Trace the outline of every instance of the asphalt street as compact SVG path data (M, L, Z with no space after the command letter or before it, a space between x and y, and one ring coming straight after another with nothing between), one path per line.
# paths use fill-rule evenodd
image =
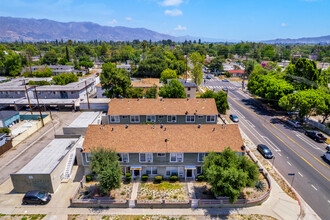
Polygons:
M268 146L276 157L270 161L294 188L317 214L323 219L329 219L330 211L330 190L329 179L330 181L329 163L320 157L325 150L326 143L318 143L304 135L304 131L296 129L287 124L281 115L276 115L264 108L257 102L241 90L242 82L225 82L213 77L206 80L200 85L212 90L218 91L228 87L228 100L230 107L229 113L235 114L240 118L239 126L255 144L264 144Z

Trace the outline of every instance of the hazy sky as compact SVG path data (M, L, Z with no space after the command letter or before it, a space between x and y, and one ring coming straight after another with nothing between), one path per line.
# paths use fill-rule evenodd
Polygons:
M115 26L142 27L163 33L179 36L187 35L228 40L247 40L254 41L281 38L294 38L330 35L330 0L0 0L0 16L7 16L29 18L44 18L63 22L76 21L88 21L97 23L102 25Z

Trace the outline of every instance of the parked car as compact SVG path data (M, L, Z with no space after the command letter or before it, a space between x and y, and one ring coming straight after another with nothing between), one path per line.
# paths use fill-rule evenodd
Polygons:
M211 76L209 75L208 74L206 78L208 79L211 79Z
M306 130L308 131L305 131L305 135L318 142L323 143L328 139L321 133L317 131L310 130Z
M222 82L231 82L227 79L223 79Z
M328 151L330 151L330 144L328 145L327 145L325 149Z
M287 114L291 116L294 115L298 115L300 113L297 111L288 111Z
M323 153L322 157L328 161L330 161L330 150L328 150L328 151Z
M223 90L223 91L227 93L228 93L228 88L226 87L221 89Z
M41 191L28 191L25 195L22 200L23 204L42 204L40 205L47 204L51 199L51 195L48 193Z
M298 122L292 119L287 119L287 121L286 122L296 128L301 128L301 126L300 122Z
M234 114L230 114L229 118L234 122L239 122L239 121L238 117Z
M273 155L269 148L265 145L261 144L257 145L257 150L267 159L269 159L273 158Z

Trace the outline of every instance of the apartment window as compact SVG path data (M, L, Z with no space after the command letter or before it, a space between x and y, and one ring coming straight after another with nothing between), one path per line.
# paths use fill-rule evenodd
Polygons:
M166 167L166 176L169 176L178 175L178 167Z
M124 119L128 119L128 117L129 116L125 115L121 117Z
M146 117L146 121L149 122L156 122L156 116L154 115L147 115Z
M119 123L120 121L120 117L117 115L111 115L110 118L110 123Z
M187 94L187 98L190 98L190 94Z
M159 115L158 117L159 119L163 119L164 117L164 115Z
M129 161L129 154L127 153L120 153L118 154L119 160L119 162L123 162L128 163Z
M166 157L166 153L159 153L158 152L157 157Z
M183 153L171 153L170 156L170 162L183 162Z
M186 115L186 122L191 123L195 122L195 116L193 115Z
M199 119L203 119L204 117L204 115L199 115L198 117Z
M186 89L189 91L192 89L189 87Z
M56 94L55 90L53 93L54 94Z
M139 123L140 121L140 116L138 115L131 115L130 118L130 122L133 123Z
M177 118L177 116L175 115L171 115L167 116L167 122L173 122L171 123L176 122Z
M140 153L139 156L139 161L142 163L148 162L152 162L153 160L153 154L151 153Z
M208 115L206 118L206 122L215 122L216 120L216 116L214 115Z
M90 153L85 153L85 156L86 162L90 162L92 159L92 154Z
M158 174L158 170L157 167L146 167L146 174L149 175L157 175Z
M200 166L196 166L196 170L197 174L198 175L202 174L202 167Z
M71 94L73 94L75 93L71 91Z
M208 153L198 153L198 162L203 162L204 161L204 157L208 155Z

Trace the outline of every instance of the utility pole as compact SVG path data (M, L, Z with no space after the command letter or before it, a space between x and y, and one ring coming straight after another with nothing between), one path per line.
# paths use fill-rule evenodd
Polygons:
M186 80L187 82L188 74L188 65L187 54L186 52L186 57L185 62L186 60L185 64L186 74Z
M86 94L87 98L88 108L90 111L90 106L88 93L87 86L87 81L86 83L87 79L86 78L85 83Z
M32 109L29 97L26 85L25 80L24 78L23 81L25 86L25 90L27 97L28 101L31 114L32 116L33 114Z
M37 100L38 107L41 119L42 125L44 128L44 124L43 117L41 111L41 109L39 103L38 97L37 93L36 86L34 87Z
M246 72L247 64L248 57L248 53L246 53L246 59L245 68L243 76L242 85L242 90L244 90L245 85L244 84Z

